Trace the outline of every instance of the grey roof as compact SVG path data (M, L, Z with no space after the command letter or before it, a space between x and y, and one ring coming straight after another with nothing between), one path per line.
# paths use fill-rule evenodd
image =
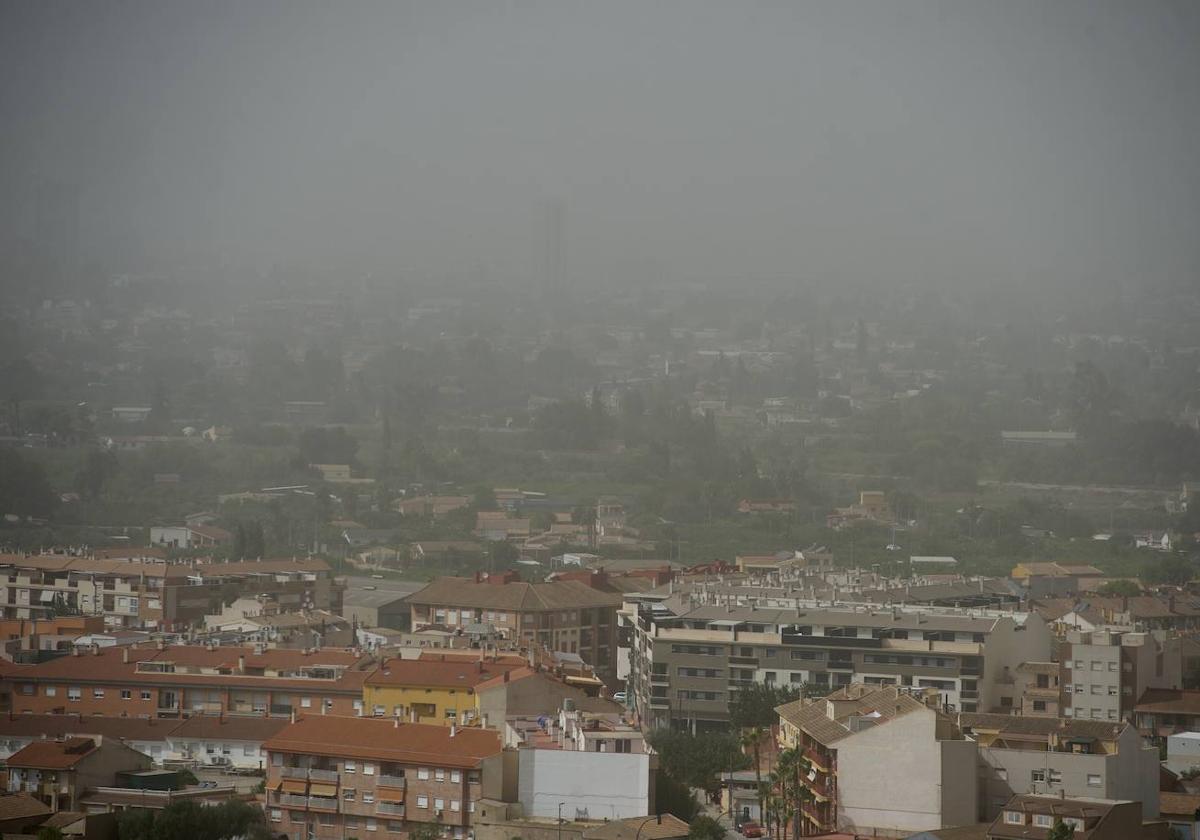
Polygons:
M791 609L709 606L701 606L682 613L678 617L686 621L723 621L736 620L748 623L776 625L801 624L823 626L848 626L926 630L952 630L968 632L988 632L994 628L999 619L995 617L945 614L934 612L894 612L887 610L867 611L848 608Z
M376 608L388 605L401 600L424 587L424 582L358 577L347 577L343 599L343 606Z

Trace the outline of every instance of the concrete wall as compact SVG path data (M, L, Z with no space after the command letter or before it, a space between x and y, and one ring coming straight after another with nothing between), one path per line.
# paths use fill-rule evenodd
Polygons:
M929 709L909 713L887 723L850 736L838 742L838 826L840 830L867 833L874 831L903 834L961 823L945 822L942 809L950 794L966 801L954 807L955 814L972 814L967 823L974 822L974 752L959 748L944 750L935 737L936 714ZM943 791L948 777L952 791Z
M586 753L577 751L522 749L519 753L518 799L526 816L558 818L558 803L564 803L562 811L564 818L571 819L585 811L588 819L619 819L651 813L653 806L650 783L651 756L644 754Z

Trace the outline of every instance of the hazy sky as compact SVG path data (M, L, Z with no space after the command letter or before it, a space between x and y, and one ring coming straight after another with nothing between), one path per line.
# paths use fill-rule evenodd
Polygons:
M1200 2L1136 0L725 2L357 2L5 1L0 4L0 177L6 233L29 233L39 184L62 181L79 188L83 248L120 268L126 254L369 267L417 276L536 277L543 271L547 206L563 202L568 274L576 282L778 277L983 282L1170 280L1200 276Z

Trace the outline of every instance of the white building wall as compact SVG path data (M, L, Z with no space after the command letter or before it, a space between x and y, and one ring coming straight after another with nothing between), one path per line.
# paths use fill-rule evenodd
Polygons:
M953 773L953 793L965 802L955 806L955 817L959 811L972 816L966 823L974 822L974 749L944 751L935 736L936 715L931 709L911 712L887 723L850 736L837 743L839 813L838 826L839 830L869 833L874 830L905 834L940 828L951 823L944 822L943 807L944 772L948 769Z
M652 814L651 779L651 755L634 753L593 753L557 750L523 749L519 753L518 799L526 816L557 819L561 802L563 819L572 820L585 811L590 820L612 820Z

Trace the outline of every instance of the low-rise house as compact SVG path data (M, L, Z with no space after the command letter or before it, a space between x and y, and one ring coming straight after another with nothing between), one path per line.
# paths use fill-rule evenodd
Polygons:
M320 838L356 836L404 838L419 825L433 826L447 836L461 840L469 834L478 802L485 794L485 772L498 797L503 779L499 733L482 729L409 724L398 721L316 715L300 718L267 740L264 746L269 756L266 782L268 827L273 834Z
M53 810L43 801L27 793L0 793L0 835L23 834L33 835L37 833L39 827L53 814Z
M1074 836L1080 840L1168 840L1167 823L1160 821L1144 823L1142 802L1083 797L1064 798L1048 795L1023 794L1012 797L988 829L987 840L1023 840L1047 837L1056 824L1060 822L1074 829Z
M1160 817L1173 830L1178 833L1179 840L1200 840L1200 794L1167 792L1161 792L1160 797Z
M1012 570L1011 577L1026 588L1032 598L1054 597L1074 594L1087 589L1087 580L1103 578L1105 573L1091 565L1073 565L1054 562L1024 562L1016 565Z
M471 504L471 496L441 496L427 495L402 499L396 503L396 510L403 515L410 516L440 518L449 513L466 508Z
M1123 722L1086 721L1067 718L1030 717L990 714L960 714L959 725L978 747L979 820L992 820L1013 795L1031 793L1070 797L1094 797L1139 800L1150 817L1158 815L1159 770L1157 749L1144 746L1133 727Z
M152 768L152 758L122 743L100 738L71 737L60 740L35 741L7 758L7 789L10 793L26 792L46 803L55 811L72 809L86 790L112 784L120 771L145 770Z
M1200 691L1177 689L1147 689L1141 696L1134 707L1134 720L1138 730L1149 743L1160 744L1170 736L1181 732L1200 731Z
M233 535L224 529L209 524L197 525L163 526L155 526L150 529L149 541L154 545L191 549L213 547L233 542Z
M34 742L49 740L61 740L74 737L96 737L123 743L148 756L158 764L169 755L168 738L181 722L177 720L161 720L151 717L110 717L93 715L45 714L21 714L0 717L0 762Z

